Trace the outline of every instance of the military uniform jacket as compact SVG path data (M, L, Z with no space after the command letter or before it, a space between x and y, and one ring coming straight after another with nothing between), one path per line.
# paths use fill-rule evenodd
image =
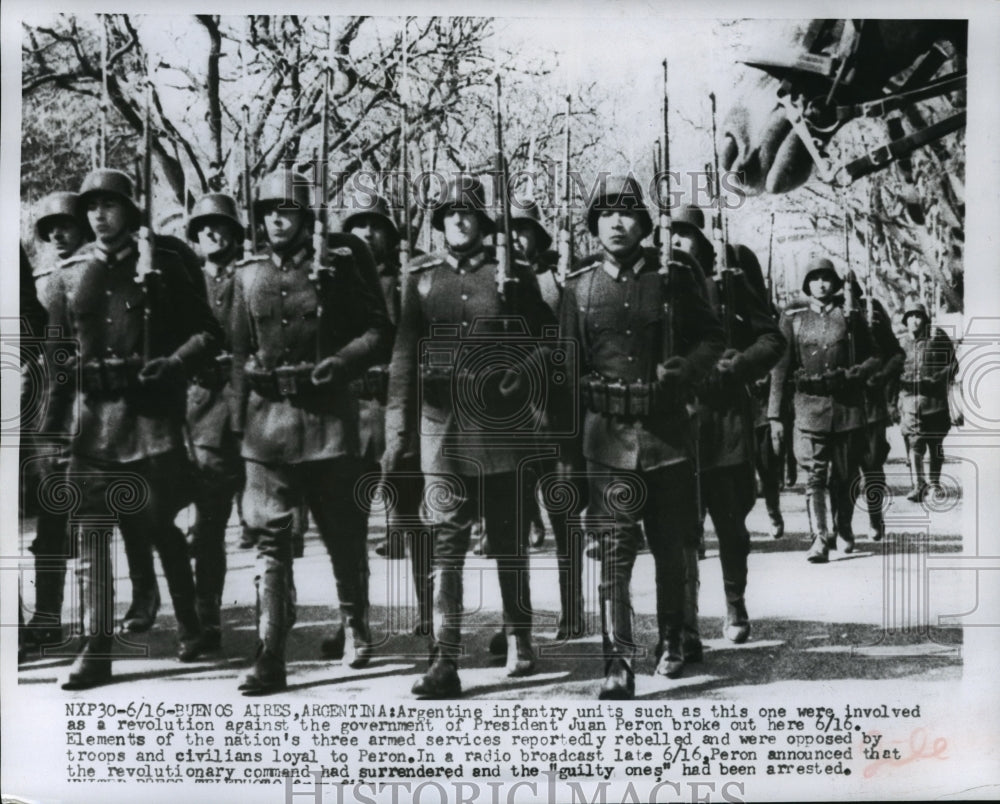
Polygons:
M359 401L360 425L360 452L370 462L380 462L386 446L385 431L385 405L377 399L363 399ZM400 268L394 259L375 266L378 279L391 323L398 326L401 303L401 286ZM387 372L389 367L387 363L383 367Z
M227 380L222 387L217 389L207 388L194 382L189 383L187 395L187 424L189 437L193 445L220 449L227 433L231 431L232 385ZM222 353L231 353L231 339L230 335L235 263L231 262L225 266L215 267L206 263L202 270L208 303L223 333L221 347Z
M532 424L520 429L493 426L512 411L525 410L534 403L530 388L521 388L511 398L500 399L489 382L497 377L491 350L510 341L529 359L535 359L544 345L538 340L547 324L555 337L556 318L542 300L532 273L521 264L514 263L519 286L516 319L503 309L496 282L496 259L494 251L484 249L469 255L433 254L416 259L404 279L400 320L390 368L389 399L386 416L387 453L405 455L412 449L414 433L419 432L420 466L425 474L455 473L468 476L516 471L519 462L533 453L539 424L537 417L532 417ZM465 370L490 374L483 384L459 379Z
M795 384L787 385L786 381L793 380L799 370L810 376L820 376L839 369L846 370L851 368L847 318L844 313L842 297L838 297L823 306L813 299L807 307L786 311L782 316L779 326L787 341L786 350L772 371L768 413L769 419L780 419L785 394L792 392ZM863 379L853 386L831 395L815 395L794 389L794 410L796 427L802 431L820 433L843 432L864 427L866 423ZM855 363L868 375L879 368L879 354L867 323L859 313L853 317L855 348Z
M915 421L920 417L949 411L947 394L948 386L957 367L954 360L954 346L950 338L940 329L936 329L932 337L914 337L908 332L903 335L900 343L904 356L899 394L899 411L904 420Z
M692 261L677 264L672 272L672 289L666 291L658 270L658 255L654 249L645 249L638 263L625 271L599 258L568 276L560 307L560 336L576 340L580 364L578 376L596 373L609 381L650 382L656 379L655 367L667 358L662 353L665 291L671 297L675 355L686 358L693 370L692 382L700 381L723 352L723 330L704 293L704 278L699 266ZM588 410L583 415L582 437L575 450L587 460L615 468L649 470L693 458L692 428L685 405L679 402L660 414L644 418L611 417Z
M785 351L785 339L768 307L750 287L741 273L733 278L733 309L730 316L731 348L741 353L743 366L735 381L720 387L723 393L700 398L699 410L700 461L702 470L751 462L753 458L753 429L756 405L747 384L766 376ZM707 281L708 297L721 322L724 314L721 281L710 277Z
M86 245L50 276L47 303L51 325L61 327L66 337L77 339L80 363L111 358L133 358L143 355L145 287L136 281L137 245L131 240L115 253L106 255L93 243ZM185 414L184 385L178 384L176 391L141 387L117 398L99 398L84 394L72 446L73 454L106 461L130 462L182 447L182 426ZM222 332L205 301L190 280L180 255L159 245L152 256L155 273L148 281L150 314L150 357L173 355L181 359L187 372L195 370L216 353ZM73 401L68 385L54 384L47 419L54 431Z
M867 386L865 396L865 408L866 418L869 424L889 424L888 393L887 385L895 383L903 367L904 353L892 328L890 317L880 301L873 299L871 303L872 314L870 324L872 335L877 345L881 358L884 362L881 370L874 380L872 385ZM866 309L865 301L861 300L860 305L862 309Z
M376 277L363 275L348 248L331 249L332 277L321 281L322 292L310 275L313 269L312 249L306 244L290 255L268 254L244 260L236 270L232 318L233 376L233 429L244 434L242 457L264 463L298 463L359 454L357 402L345 383L385 357L393 333ZM346 382L332 382L321 392L281 399L267 398L249 387L247 369L269 372L281 366L314 365L324 357L337 357Z

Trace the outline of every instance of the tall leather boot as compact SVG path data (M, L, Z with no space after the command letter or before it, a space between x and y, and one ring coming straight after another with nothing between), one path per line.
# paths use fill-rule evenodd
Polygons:
M685 577L684 588L684 604L682 636L683 662L688 663L697 663L703 661L703 648L698 620L699 614L700 572L697 546L684 546Z
M727 612L724 628L724 635L730 641L736 644L744 644L748 639L751 632L751 627L745 603L745 580L742 585L725 583L725 588Z
M807 554L807 560L811 563L824 563L828 562L831 538L828 527L826 499L826 491L822 488L818 490L808 490L806 502L810 520L813 542Z
M911 472L913 479L913 489L906 495L906 499L912 502L918 502L922 500L927 488L924 472L924 466L923 455L911 449L909 456Z
M289 624L290 582L291 566L271 557L258 558L258 575L256 579L258 608L258 646L253 669L244 679L238 689L248 696L262 696L282 691L287 688L285 657L285 649Z
M527 556L497 558L497 565L507 644L506 672L509 677L518 677L531 674L535 668L536 657L531 638L531 603Z
M633 666L634 644L632 638L631 607L628 590L620 583L601 583L600 597L601 601L602 635L605 663L605 678L598 696L602 700L631 700L634 696L635 687Z
M418 622L414 630L415 634L427 636L433 634L433 619L432 615L433 597L433 586L431 570L431 548L430 531L422 528L408 528L406 534L409 544L411 568L418 610Z
M461 686L457 668L457 659L460 651L463 604L462 561L438 563L434 573L434 588L435 592L433 616L434 642L430 667L425 675L414 684L411 692L418 697L432 699L458 698L461 694Z
M147 533L131 531L126 535L123 529L122 536L128 565L132 591L131 603L121 623L121 630L125 633L143 633L149 631L154 625L161 601L156 577L153 554L153 546Z
M194 578L187 552L186 542L180 531L171 523L163 528L163 532L156 535L156 543L177 622L179 645L177 656L181 662L193 661L206 651L201 623L196 606L196 594Z
M22 639L26 646L39 646L62 643L62 622L61 617L67 566L64 558L40 558L36 556L34 561L35 569L35 598L34 613L28 622L22 629Z
M560 591L560 615L556 636L556 640L576 639L585 635L586 631L583 591L583 533L577 528L571 529L567 517L563 514L549 514L557 544L557 563Z
M66 690L83 690L109 683L112 677L111 664L111 652L114 629L114 583L110 550L114 527L104 525L82 526L79 533L80 543L77 573L82 593L81 600L83 608L85 644L72 665L67 681L61 687Z
M373 654L372 641L368 622L369 602L369 571L366 537L367 518L353 527L348 529L334 559L334 567L344 633L343 664L359 670L368 664Z

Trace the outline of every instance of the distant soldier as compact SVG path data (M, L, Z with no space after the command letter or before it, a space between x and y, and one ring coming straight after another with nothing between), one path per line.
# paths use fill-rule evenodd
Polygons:
M698 537L693 432L685 402L722 353L722 329L704 294L704 276L694 260L679 250L667 278L659 273L659 254L640 245L653 228L638 182L632 177L605 178L586 211L588 227L604 249L568 277L560 309L561 335L577 341L585 418L576 448L590 476L588 516L596 521L611 520L615 526L602 535L600 599L606 676L598 697L605 699L629 699L634 693L632 609L629 597L632 571L642 539L642 525L655 562L658 632L656 673L675 678L683 668L682 635L684 608L684 546ZM641 503L615 505L620 496Z
M915 300L908 300L902 320L907 332L900 342L905 355L899 390L898 406L901 430L904 437L913 486L906 498L912 502L920 502L930 488L935 491L940 482L940 474L944 458L942 442L952 426L948 403L948 388L957 370L954 343L941 329L931 330L931 323L925 305ZM929 464L929 473L924 473L924 458L926 454Z
M504 302L498 293L497 255L482 242L496 227L485 209L485 190L477 177L462 176L450 181L432 214L432 226L444 233L447 251L418 258L404 280L401 317L391 365L384 471L392 473L411 450L415 433L419 433L420 462L426 483L449 485L449 505L425 505L426 519L434 534L434 629L432 662L426 674L413 686L413 694L427 698L451 698L462 693L456 664L461 651L463 598L463 570L474 521L485 517L489 556L496 558L507 643L507 672L511 677L532 673L536 659L531 637L532 613L528 576L529 556L521 535L527 532L522 482L517 470L523 459L534 457L532 430L520 431L518 414L532 405L527 367L517 364L532 353L531 340L541 335L543 326L556 320L542 300L532 276L515 262L513 266L520 290Z
M212 313L189 280L179 254L157 247L150 256L152 273L143 278L136 271L145 267L134 234L141 220L128 175L103 168L86 175L78 202L97 240L79 251L65 267L52 275L47 292L50 323L78 341L83 403L71 449L69 478L88 477L78 514L104 520L99 526L80 525L79 567L87 619L86 641L63 688L80 690L110 681L114 591L110 549L112 528L104 523L118 519L127 551L132 543L148 553L148 539L160 555L179 628L181 661L195 660L204 650L185 538L172 521L184 500L179 499L180 480L187 476L182 431L186 374L196 370L217 348L221 333ZM46 430L57 430L72 400L57 382L52 387Z
M345 628L344 663L355 668L365 666L372 656L368 612L367 517L355 501L355 486L360 469L357 402L347 385L386 354L392 331L381 294L362 278L349 249L330 249L328 266L319 263L310 240L315 214L309 203L310 181L288 170L281 170L263 178L257 192L253 216L264 225L270 252L242 261L235 275L233 310L233 427L242 436L246 475L243 516L257 536L258 647L254 667L239 687L247 695L266 695L286 688L285 644L294 620L292 527L296 508L303 499L307 502L332 563Z
M713 269L713 248L706 253L707 237L699 246L696 239L696 257L707 265L707 292L712 307L723 324L727 348L698 389L700 481L701 500L705 511L710 515L718 540L726 607L724 637L735 643L744 643L750 636L750 623L745 599L751 538L744 522L756 500L754 469L754 409L748 385L767 374L784 352L785 342L762 297L759 264L747 247L729 248L721 274ZM684 206L672 216L672 226L700 230L704 220L700 209ZM699 635L687 633L684 650L685 662L700 660L702 647ZM692 619L697 613L697 595L690 590L685 600L695 608L685 614L690 633ZM688 561L686 566L697 568L697 562Z
M861 482L852 482L850 486L853 502L863 493L867 507L869 520L868 536L873 541L880 541L885 535L884 515L887 490L884 468L890 449L886 433L890 420L888 401L889 386L895 386L903 367L905 354L892 328L891 317L878 299L866 299L862 288L856 280L850 290L854 295L855 309L866 312L867 321L883 363L880 369L867 380L865 391L866 443L861 460ZM834 531L840 533L839 523L834 519Z
M408 462L398 468L401 473L389 479L393 485L395 505L387 518L387 542L375 549L377 553L391 559L403 559L406 555L406 541L409 541L411 567L418 607L418 622L414 631L424 636L431 633L431 546L422 535L425 531L412 529L412 520L418 516L422 490L417 448L415 444ZM396 326L399 320L401 299L401 279L398 247L401 236L384 198L358 195L353 201L350 214L343 219L342 229L365 244L371 253L391 323ZM379 472L385 449L385 407L387 399L389 366L386 362L369 368L363 377L351 384L359 399L361 451L364 472ZM321 649L324 656L337 659L342 653L344 637L342 626L333 638L324 640ZM403 515L412 518L408 528Z
M35 537L30 548L35 558L35 596L34 613L21 634L23 644L27 647L61 642L62 638L61 620L67 563L66 558L71 552L71 542L66 513L55 513L42 504L38 512ZM38 204L35 231L37 240L49 248L33 277L39 298L46 299L49 277L84 244L85 229L78 217L78 195L71 192L56 192L45 197ZM50 463L56 473L65 472L69 456L57 458ZM69 432L70 422L66 421L60 431ZM43 334L40 326L34 334L37 338Z
M835 520L847 554L855 549L851 521L853 506L850 487L857 479L865 447L865 383L881 366L877 346L862 316L845 311L844 296L838 295L845 285L830 260L817 257L806 266L802 292L809 297L809 307L784 311L779 326L788 343L785 352L773 370L768 411L776 451L785 437L782 415L787 378L794 378L795 439L794 446L797 460L807 474L806 493L812 543L806 559L811 563L827 563L830 549L836 549L836 538L829 533L826 498L828 489Z
M205 633L206 648L215 650L221 645L221 602L226 570L226 528L235 497L242 490L244 474L239 439L231 427L231 319L235 265L242 251L244 228L239 219L235 199L223 193L209 193L196 202L187 223L186 234L204 258L203 273L210 306L223 332L222 350L213 362L191 377L187 398L187 421L189 438L198 474L196 487L192 550L195 563L196 605Z
M55 192L41 199L38 205L35 230L37 240L48 246L49 253L41 260L34 276L39 296L44 298L47 279L60 263L70 257L85 243L87 233L86 224L78 218L78 197L76 193L68 192Z
M556 640L580 638L585 632L582 571L583 567L583 544L580 533L572 534L569 527L569 517L579 515L586 497L586 484L576 480L577 510L547 510L556 542L558 575L560 591L560 617L557 627ZM542 224L538 203L521 199L512 202L511 221L518 259L524 259L537 280L543 300L557 316L562 290L555 275L556 257L550 250L552 238ZM556 460L533 462L525 474L530 486L526 495L526 504L531 508L531 529L533 546L540 546L545 534L534 485L538 479L552 475L556 470Z

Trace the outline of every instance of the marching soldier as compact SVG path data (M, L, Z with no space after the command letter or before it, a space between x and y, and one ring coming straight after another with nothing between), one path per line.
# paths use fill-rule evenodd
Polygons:
M43 505L38 512L35 538L30 548L35 558L35 602L34 613L21 634L25 646L38 646L62 641L61 615L64 597L66 562L71 546L66 514L53 512ZM33 275L38 297L46 299L49 277L84 244L85 229L78 217L78 195L71 192L55 192L39 201L35 230L37 240L51 249L42 267ZM61 457L52 462L54 470L59 473L65 472L69 460ZM68 420L60 430L68 433ZM41 327L36 334L41 335Z
M738 258L742 259L736 268L725 266L720 276L714 272L711 247L705 237L694 255L708 266L707 292L711 305L723 323L728 348L699 387L700 497L704 509L710 515L718 539L726 606L724 636L738 645L749 639L750 625L745 599L751 538L744 522L756 499L753 454L754 409L748 385L766 375L781 356L786 343L755 286L763 286L756 257L745 246L727 248L727 260L732 267ZM698 661L703 648L696 630L697 590L689 590L685 601L694 608L686 613L685 662ZM673 227L696 228L705 220L699 209L685 206L671 217ZM697 569L697 562L689 559L686 567Z
M558 573L560 592L560 613L556 637L559 641L582 637L585 631L583 592L583 544L578 533L574 539L569 527L570 516L579 514L586 496L586 484L577 483L576 495L578 510L548 512L556 541ZM539 207L534 201L522 200L512 204L511 222L519 259L523 259L535 275L543 300L556 316L562 291L556 278L554 254L550 251L552 238L542 225ZM534 487L537 479L554 474L557 461L535 461L525 475L530 487L526 491L526 503L531 509L531 529L533 535L538 530L541 538L532 538L533 546L539 546L545 534Z
M188 279L180 255L161 247L153 248L151 274L141 277L140 246L133 235L142 217L134 201L131 179L119 171L103 169L89 173L81 186L79 207L97 238L51 277L48 290L50 322L78 341L83 400L71 449L69 478L87 476L79 514L98 518L97 524L80 525L79 565L87 620L86 641L63 688L84 689L110 681L114 591L110 552L111 522L117 516L126 546L149 539L160 555L179 627L181 661L196 659L204 649L184 537L172 522L179 508L178 479L187 475L181 428L184 416L185 376L214 352L221 333L210 311ZM52 387L47 430L57 429L72 401L58 381Z
M925 305L918 301L908 300L902 321L907 330L900 343L905 355L899 387L898 407L901 427L913 480L913 488L907 495L908 501L920 502L929 488L938 488L943 460L943 440L952 426L947 396L949 385L957 370L954 345L949 337L939 328L931 332L930 320ZM929 473L924 473L924 457L926 453L929 463Z
M226 528L235 497L243 487L243 468L239 440L232 428L230 409L232 359L230 337L235 265L242 249L244 228L239 219L235 198L221 193L209 193L196 202L187 223L186 235L197 247L204 259L203 271L209 304L223 332L222 350L211 363L191 377L187 398L187 426L194 461L198 470L192 548L195 564L196 604L205 634L206 649L218 649L221 643L221 602L226 570Z
M391 478L396 506L387 516L387 542L375 549L377 553L391 559L404 559L409 541L411 567L418 607L418 621L414 632L425 636L431 633L431 588L430 545L423 536L425 531L407 527L402 517L416 518L420 507L422 487L415 447L409 463L397 468L401 473ZM365 244L371 253L392 326L398 325L401 301L401 280L398 248L401 236L384 198L358 196L354 200L353 211L342 220L344 232ZM359 399L361 453L365 472L381 471L380 464L385 451L385 409L388 387L389 364L381 363L369 368L363 377L351 384ZM343 653L344 633L342 625L334 637L323 641L321 652L326 658L339 658Z
M851 517L854 509L849 486L858 476L865 445L864 386L880 365L879 353L865 320L845 309L845 297L838 295L845 285L828 258L816 258L807 265L802 290L809 299L808 307L784 311L779 327L787 342L786 350L772 372L768 412L776 452L786 436L781 416L787 380L793 377L795 421L794 446L797 461L807 473L806 493L812 543L806 559L811 563L827 563L830 549L836 549L836 537L830 534L827 515L826 496L828 490L845 552L853 552L854 544Z
M886 488L884 467L890 448L886 433L890 420L887 385L895 383L903 367L904 353L892 328L891 319L881 302L876 299L866 300L861 286L856 280L850 290L854 295L855 308L870 312L868 323L883 363L881 368L867 380L865 390L866 444L861 459L861 483L851 483L852 502L863 492L867 506L869 521L868 536L873 541L880 541L885 533L884 517ZM839 525L835 520L834 529L839 532Z
M589 232L599 238L603 251L568 277L560 309L561 335L577 340L585 416L577 450L586 463L589 480L589 518L613 521L614 527L602 535L600 596L606 677L598 696L603 699L628 699L634 695L633 640L630 588L632 570L642 538L642 522L656 568L658 637L656 673L675 677L681 672L684 601L684 546L697 538L697 521L693 431L684 402L722 353L722 328L704 296L704 277L697 263L679 250L667 276L660 275L658 252L640 246L653 227L638 184L632 176L606 178L587 209ZM641 504L614 506L623 488L631 489Z
M45 287L47 279L60 263L74 254L86 241L86 226L77 216L78 212L78 197L76 193L68 192L56 192L44 197L39 203L35 227L36 239L50 247L50 254L34 275L39 297L46 297Z
M354 489L359 472L358 404L346 386L386 353L392 331L381 294L363 279L349 248L330 249L330 265L320 264L310 238L315 214L309 204L310 182L287 169L266 176L259 185L254 208L255 219L264 223L270 253L244 260L235 275L233 310L233 427L243 435L242 455L245 459L244 517L258 536L258 647L254 667L239 687L247 695L267 695L286 688L285 647L287 635L294 622L292 529L296 505L306 500L331 559L342 615L346 626L345 663L354 668L365 666L371 657L368 611L367 517L355 502Z
M391 364L384 469L389 474L402 464L419 433L420 464L427 484L451 485L449 506L425 505L424 513L433 533L434 598L432 660L427 673L413 685L413 694L428 698L451 698L462 693L456 662L461 651L464 563L474 521L485 517L489 555L496 558L507 645L507 675L524 676L534 669L535 654L531 638L532 615L528 577L528 554L521 535L528 532L519 464L536 453L531 434L517 431L518 413L532 404L526 369L509 361L501 372L495 366L512 354L505 344L513 339L516 354L527 337L538 338L544 324L556 322L541 298L532 276L517 262L513 267L519 288L515 299L500 299L497 254L483 246L483 237L496 229L486 210L484 187L477 177L460 176L450 182L432 214L432 226L444 233L447 252L417 258L404 281L400 323ZM505 302L516 305L514 318Z

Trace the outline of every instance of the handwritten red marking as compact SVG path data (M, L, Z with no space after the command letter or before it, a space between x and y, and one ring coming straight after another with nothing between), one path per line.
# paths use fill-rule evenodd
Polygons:
M928 736L926 728L918 727L912 731L908 740L892 740L889 744L898 745L907 743L910 751L909 755L902 755L898 758L887 758L875 760L866 766L863 774L865 778L871 778L885 765L899 766L923 759L936 759L940 760L949 759L943 754L947 747L947 740L943 737L934 738L932 744L928 748Z

